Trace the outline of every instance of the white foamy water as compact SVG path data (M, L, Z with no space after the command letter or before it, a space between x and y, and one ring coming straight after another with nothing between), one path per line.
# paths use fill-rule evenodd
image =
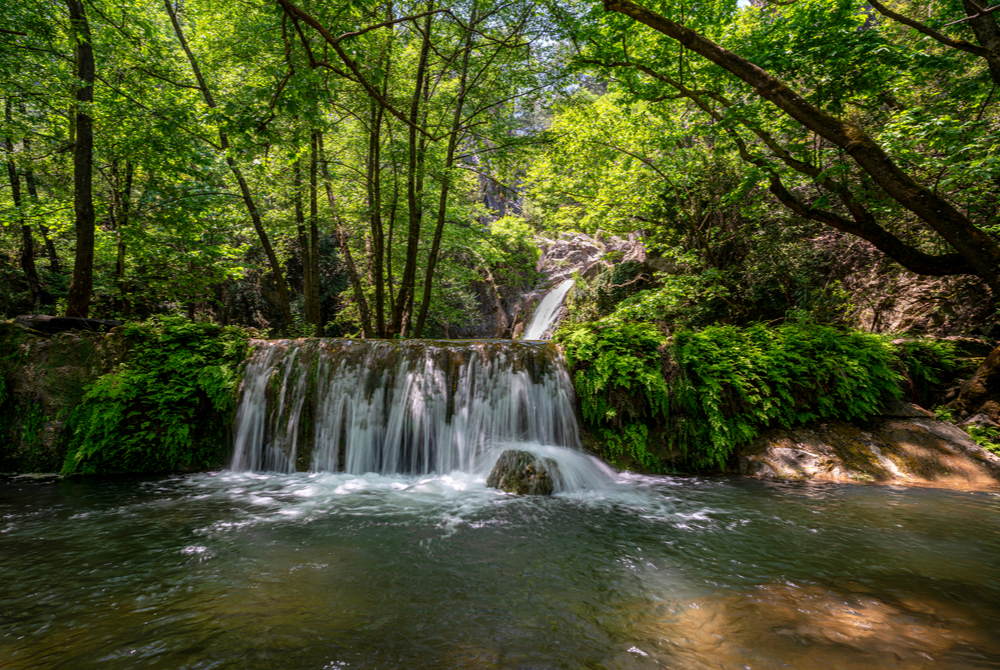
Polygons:
M526 327L522 336L522 340L542 340L552 329L555 324L557 316L568 293L575 283L573 279L567 279L557 285L546 294L537 306L530 322Z
M362 341L327 339L259 341L246 369L236 423L235 447L231 467L233 471L302 472L344 472L355 475L425 474L474 476L484 480L503 449L523 449L558 462L557 491L602 488L615 477L613 470L580 449L572 384L555 347L546 343L514 341Z

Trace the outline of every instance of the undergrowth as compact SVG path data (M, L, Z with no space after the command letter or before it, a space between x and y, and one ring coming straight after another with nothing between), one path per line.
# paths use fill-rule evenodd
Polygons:
M123 335L127 350L124 360L115 370L97 379L89 388L69 419L70 442L62 474L144 473L193 470L218 465L225 447L229 416L234 406L239 366L245 355L247 336L241 329L191 321L176 317L164 317L123 326Z
M588 428L600 439L605 457L620 466L638 466L645 470L664 471L678 466L697 469L724 469L735 449L771 426L787 427L820 420L863 420L877 413L887 401L901 397L900 357L886 337L845 330L797 319L777 326L758 324L742 327L722 325L676 332L670 339L651 324L608 321L581 324L562 329L556 336L565 351Z

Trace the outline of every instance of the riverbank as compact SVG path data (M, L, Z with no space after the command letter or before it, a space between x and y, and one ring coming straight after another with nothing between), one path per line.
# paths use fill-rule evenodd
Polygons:
M231 429L248 335L241 331L177 320L115 329L111 333L70 332L47 336L29 332L10 323L0 324L4 356L0 363L4 390L0 397L0 433L5 439L0 455L0 473L121 474L214 470L228 465L233 441ZM751 386L726 388L726 379L720 377L719 386L690 391L688 412L709 406L715 398L729 399L715 408L724 419L742 407L744 425L753 427L753 434L732 441L732 451L708 468L703 461L695 470L737 472L757 477L987 489L997 486L1000 458L981 449L963 431L908 403L888 399L923 393L946 384L938 376L944 363L926 358L939 344L905 345L911 353L908 374L895 376L888 340L847 334L848 342L863 341L866 359L851 358L853 349L842 347L840 357L830 360L830 342L841 336L832 330L798 330L792 339L803 364L808 364L809 346L801 341L803 333L825 337L825 373L809 372L787 390L770 383L770 394L756 390L750 403L781 403L792 391L796 421L780 413L746 418L746 403L733 402ZM608 440L609 431L597 430L585 403L595 388L579 376L580 347L569 351L577 394L584 402L585 446L620 468L641 472L682 471L698 463L665 436L666 429L691 430L693 421L676 402L668 405L672 415L650 413L632 419L661 457L657 462L632 458L620 446L635 428L620 430L619 441ZM811 390L801 384L825 385L821 375L851 369L872 410L855 414L851 421L837 421L838 398L860 401L845 390ZM653 375L675 384L686 372L667 356L664 340L646 336L645 363ZM640 389L624 386L613 375L603 392L619 403L649 402ZM737 349L715 349L714 370L735 369ZM597 345L587 364L599 365L604 349ZM819 421L807 419L816 407L828 409ZM769 374L774 372L774 352L763 357ZM517 365L534 376L534 363L523 361ZM871 374L881 375L878 382L865 385ZM718 336L699 335L702 344ZM637 350L634 338L625 344ZM748 377L744 360L742 382ZM295 467L309 469L304 460Z

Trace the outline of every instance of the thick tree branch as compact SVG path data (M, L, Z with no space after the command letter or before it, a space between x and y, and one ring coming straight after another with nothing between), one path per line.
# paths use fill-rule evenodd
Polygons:
M950 202L918 183L901 169L871 137L855 124L843 121L816 107L782 81L765 70L690 29L628 0L604 0L604 8L630 17L679 42L689 49L726 70L752 87L760 97L772 103L802 125L846 152L881 188L885 193L919 218L946 240L991 287L1000 296L1000 245L984 231L978 228Z

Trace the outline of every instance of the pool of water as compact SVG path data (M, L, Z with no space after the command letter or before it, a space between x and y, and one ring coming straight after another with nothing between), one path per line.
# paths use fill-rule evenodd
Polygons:
M486 489L481 477L460 474L420 477L326 474L273 475L223 472L155 480L42 484L0 482L0 668L865 668L1000 668L1000 495L866 486L779 485L747 480L620 476L606 489L544 498L519 498Z

